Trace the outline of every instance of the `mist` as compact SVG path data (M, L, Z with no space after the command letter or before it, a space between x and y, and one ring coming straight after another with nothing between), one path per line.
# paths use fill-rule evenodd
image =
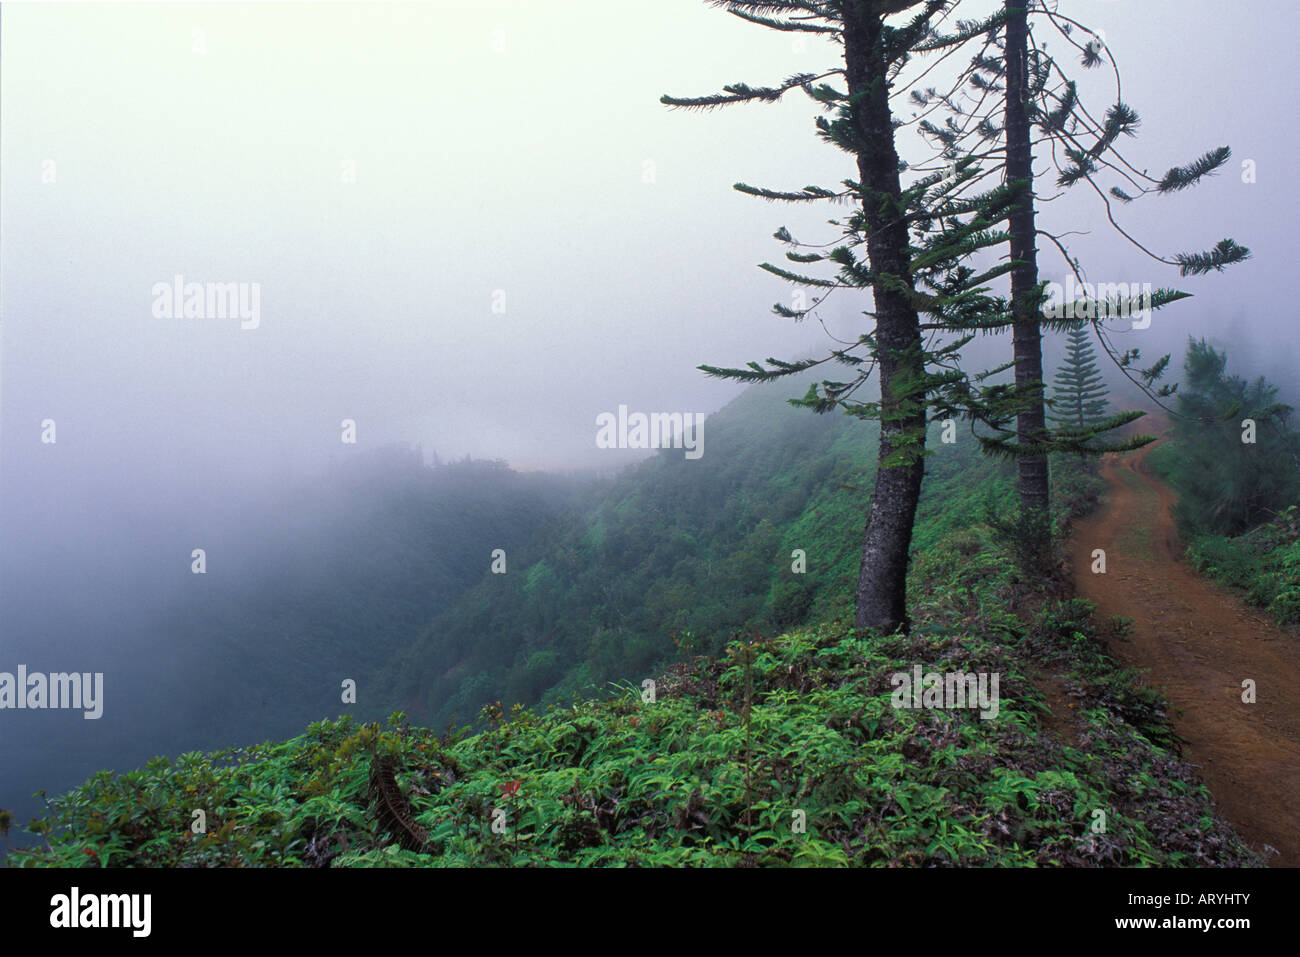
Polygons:
M649 450L601 448L598 417L629 411L712 415L741 391L696 369L815 354L863 332L870 303L837 296L800 324L773 314L791 287L755 267L784 254L771 235L782 225L807 243L838 239L826 208L772 206L731 189L737 181L786 190L855 176L850 160L816 139L809 99L691 114L660 105L661 94L701 95L738 81L768 83L833 62L831 46L746 25L698 0L663 0L651 6L577 0L511 3L4 5L0 21L0 670L103 672L104 717L57 711L0 713L0 805L29 818L35 789L64 790L100 768L126 769L159 754L255 742L340 711L339 680L375 663L322 661L312 647L269 647L271 631L225 647L223 609L259 593L269 603L338 594L393 537L357 529L399 527L400 502L415 503L450 529L467 501L483 505L482 522L517 500L531 510L439 558L440 583L375 635L374 654L386 661L489 567L492 550L526 542L530 524L561 517L588 485L647 457ZM1297 133L1275 115L1296 93L1281 0L1250 0L1225 38L1223 5L1202 0L1144 0L1143 4L1081 3L1080 18L1103 29L1143 126L1125 155L1155 175L1226 143L1235 151L1227 170L1193 190L1114 211L1126 230L1160 256L1207 249L1228 235L1252 249L1252 260L1225 273L1184 279L1114 233L1096 196L1072 195L1044 204L1039 226L1064 234L1092 281L1149 283L1193 292L1141 330L1115 328L1116 344L1179 363L1189 335L1225 347L1234 373L1269 376L1298 405L1289 231L1297 205L1289 170ZM519 474L512 479L453 478L446 463L497 460ZM967 351L972 366L1009 360L1010 336L985 336ZM241 675L249 649L266 646L265 674ZM304 706L276 712L276 688L291 683ZM1043 279L1065 282L1065 262L1044 256ZM901 150L918 163L927 153L902 132ZM1106 105L1113 95L1100 71L1092 100ZM1045 349L1049 371L1061 356L1058 336ZM967 0L970 17L996 6Z

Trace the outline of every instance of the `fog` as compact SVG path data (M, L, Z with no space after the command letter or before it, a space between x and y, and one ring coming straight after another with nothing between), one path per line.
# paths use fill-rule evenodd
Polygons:
M105 671L105 715L0 712L0 805L30 816L35 788L66 789L96 769L170 750L229 743L215 704L193 722L163 708L213 668L214 652L186 633L208 588L275 579L287 559L365 502L319 490L330 475L395 444L417 446L425 460L502 459L518 470L614 472L642 454L596 446L596 417L621 407L648 412L713 413L740 390L695 368L812 354L863 331L868 303L837 295L814 320L796 324L771 312L792 290L755 266L783 255L771 234L783 224L807 243L837 239L828 207L778 207L733 191L735 181L791 190L857 175L847 159L815 138L809 99L691 114L660 105L661 94L704 95L739 80L759 85L834 63L832 46L748 26L698 0L541 0L511 3L4 5L0 26L0 669ZM1123 71L1124 96L1144 121L1124 155L1156 176L1221 144L1234 148L1229 167L1197 188L1115 211L1123 226L1154 252L1202 251L1227 235L1252 249L1253 259L1222 274L1182 279L1114 234L1095 196L1071 195L1045 205L1039 226L1064 234L1093 281L1177 286L1196 296L1157 313L1149 329L1115 333L1117 346L1180 358L1188 335L1207 336L1228 350L1233 372L1267 374L1299 402L1292 298L1295 131L1278 115L1298 94L1283 0L1226 5L1205 0L1062 0L1061 9L1102 30ZM178 284L238 284L245 313L189 318L170 292ZM1009 359L1009 337L989 337L971 349L973 363ZM240 735L293 733L300 715L240 725ZM1101 70L1083 95L1103 110L1114 94ZM1065 264L1045 250L1042 278L1065 282ZM193 549L205 549L210 573L192 575ZM913 161L929 156L904 133L899 145ZM963 2L962 17L993 9L993 2Z

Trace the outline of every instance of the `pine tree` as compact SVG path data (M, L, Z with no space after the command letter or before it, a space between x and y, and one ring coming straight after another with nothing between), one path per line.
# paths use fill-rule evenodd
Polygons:
M1107 419L1108 399L1109 391L1096 365L1096 357L1087 330L1081 328L1069 330L1065 357L1054 378L1054 392L1052 420L1062 428L1082 431L1102 425Z
M1013 316L1014 378L1019 405L1016 420L1016 444L1023 453L1017 460L1017 480L1023 528L1026 571L1035 575L1046 571L1050 558L1050 477L1047 455L1034 450L1048 441L1043 400L1042 332L1039 320L1039 274L1037 258L1031 113L1030 31L1025 0L1005 0L1004 56L1005 92L1003 108L1006 146L1005 173L1007 180L1026 184L1011 220L1009 254L1015 266L1010 275Z
M768 381L832 361L852 370L849 381L826 380L795 403L823 413L836 408L881 422L880 450L856 596L855 624L888 632L907 628L906 577L912 532L923 477L928 407L948 412L979 401L958 364L959 350L980 329L1000 328L1008 323L1006 303L987 295L986 283L1011 268L1002 264L980 273L961 264L975 252L1007 241L999 226L1010 212L1017 187L999 187L954 203L954 193L979 176L972 160L957 163L954 177L934 173L903 185L890 89L913 54L956 48L991 28L992 20L966 23L950 38L936 35L931 21L954 4L946 0L712 0L738 18L776 30L826 34L843 46L843 64L816 74L799 74L768 88L733 83L720 94L693 98L662 97L671 106L705 110L745 102L773 102L792 90L801 90L835 118L817 117L818 136L855 158L858 176L833 189L810 185L799 191L781 191L736 184L738 191L781 202L853 201L852 213L832 224L842 227L843 242L832 249L800 243L783 226L775 237L788 246L787 259L796 264L828 263L839 268L833 278L810 276L766 263L766 271L820 294L805 310L776 305L777 314L799 321L837 290L871 290L873 330L819 360L751 362L745 369L700 366L708 374L747 382ZM876 403L853 398L874 370L879 373L880 399ZM956 340L928 348L922 334L936 329L956 333ZM885 17L917 6L921 9L903 27L886 24ZM823 82L837 76L844 88Z
M1173 393L1175 386L1155 386L1170 361L1166 355L1145 370L1135 365L1141 354L1135 349L1121 352L1111 345L1101 318L1130 315L1138 308L1158 309L1188 295L1172 289L1157 289L1148 301L1090 292L1066 314L1085 318L1060 320L1044 313L1045 284L1039 282L1037 237L1045 237L1064 257L1075 278L1087 290L1080 263L1069 255L1062 237L1042 228L1036 219L1033 166L1035 145L1047 143L1058 175L1054 186L1064 190L1085 182L1097 193L1115 230L1143 254L1186 275L1203 275L1249 258L1249 250L1226 238L1211 250L1165 257L1151 251L1118 224L1113 201L1126 205L1147 194L1171 194L1193 186L1226 165L1231 150L1220 146L1185 166L1174 166L1158 180L1130 164L1117 145L1121 139L1135 136L1141 120L1119 96L1119 69L1101 37L1043 0L1004 0L1002 20L987 33L985 45L946 93L933 88L912 91L912 102L926 111L912 121L938 152L935 160L950 164L959 156L1002 158L984 174L1001 171L1006 182L1025 184L1022 205L1010 219L1015 386L1003 407L1016 422L992 422L994 435L981 437L987 451L1017 458L1022 527L1036 541L1022 552L1024 571L1032 576L1044 570L1050 557L1048 455L1078 445L1081 437L1070 429L1049 431L1045 424L1040 331L1065 330L1091 322L1103 349L1119 369L1156 401ZM1109 63L1115 75L1116 100L1102 115L1087 109L1078 85L1035 34L1055 30L1079 54L1085 70ZM1141 417L1141 412L1122 413L1093 428L1087 451L1096 452L1096 436ZM1148 435L1108 446L1109 451L1126 451L1155 440ZM951 114L941 125L929 118L939 108ZM1107 192L1098 181L1104 175L1120 181Z
M1279 399L1279 388L1261 377L1250 380L1227 374L1227 355L1202 340L1189 340L1185 361L1185 389L1179 392L1180 418L1174 421L1179 465L1175 473L1180 518L1197 528L1219 534L1239 534L1275 514L1277 510L1294 503L1300 491L1300 436L1288 427L1293 408ZM1253 423L1254 434L1248 442L1243 434L1245 422Z

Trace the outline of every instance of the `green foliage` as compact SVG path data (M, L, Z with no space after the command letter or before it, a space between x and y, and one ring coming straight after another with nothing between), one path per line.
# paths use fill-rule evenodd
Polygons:
M772 601L772 620L777 627L786 628L802 624L806 621L815 597L814 589L804 582L782 582L776 589Z
M1202 340L1190 340L1184 365L1185 379L1178 410L1182 417L1175 423L1173 447L1159 458L1172 485L1180 495L1176 513L1181 525L1193 534L1239 535L1300 500L1300 434L1289 427L1290 406L1278 401L1278 388L1261 377L1251 381L1226 374L1227 355ZM1254 443L1244 441L1246 419L1255 422Z
M1186 388L1179 394L1182 417L1175 423L1172 440L1153 451L1149 459L1157 472L1179 492L1175 512L1190 560L1204 573L1235 589L1283 623L1300 622L1300 546L1297 542L1297 502L1300 498L1300 434L1289 427L1290 406L1278 401L1278 388L1261 377L1251 381L1227 374L1227 355L1201 340L1189 342L1185 365ZM1243 442L1245 419L1254 420L1255 443Z
M1188 556L1197 568L1226 584L1242 591L1248 601L1265 609L1280 622L1291 624L1300 623L1300 514L1295 506L1289 506L1273 520L1237 537L1209 534L1196 537L1188 547Z
M1017 565L1030 580L1045 580L1052 570L1051 549L1052 541L1050 515L1028 510L1016 505L995 505L991 502L986 506L985 520L995 540L1013 554Z
M860 555L845 529L860 526L870 496L860 488L874 463L873 428L848 416L806 417L790 407L778 390L749 390L708 420L708 454L693 462L671 448L591 490L576 509L539 525L529 541L510 552L508 575L486 575L427 625L421 638L395 658L380 677L379 690L386 707L401 705L434 727L445 727L455 713L464 719L492 700L545 703L602 688L607 681L653 672L677 660L674 636L690 633L693 653L718 654L735 632L757 630L767 633L831 611L856 575ZM806 553L807 573L792 573L794 549Z
M1225 146L1211 150L1193 162L1183 167L1173 167L1164 175L1157 189L1163 193L1179 191L1195 185L1200 179L1215 172L1223 167L1231 156L1231 149Z
M973 449L933 459L934 486L918 521L912 591L921 597L912 635L883 638L830 622L728 644L722 656L678 662L659 677L655 701L642 700L638 672L597 699L556 702L538 712L488 703L480 734L443 734L410 726L399 712L382 725L322 720L287 742L155 761L127 774L102 773L58 799L33 826L43 845L13 853L16 866L387 866L1219 866L1259 863L1214 817L1208 795L1176 756L1162 700L1107 658L1085 602L1046 602L1036 617L1015 613L1018 572L978 519L984 500L1011 495L1006 466L979 457ZM929 670L997 673L1001 678L999 715L983 721L973 711L895 709L890 676L918 664ZM429 839L425 852L403 850L380 824L367 784L374 759L390 760L402 798ZM1069 686L1078 740L1048 731L1048 709L1031 670L1035 661L1052 661ZM1067 464L1057 494L1079 509L1094 492L1086 469ZM190 830L195 808L207 813L206 834ZM1109 813L1104 835L1090 829L1098 807Z

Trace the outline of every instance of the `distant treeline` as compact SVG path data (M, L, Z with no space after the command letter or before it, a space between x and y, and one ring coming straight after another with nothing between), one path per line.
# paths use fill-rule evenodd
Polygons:
M1176 513L1192 560L1205 572L1245 592L1246 597L1285 622L1300 622L1300 449L1300 432L1292 427L1294 408L1280 400L1279 387L1264 378L1245 379L1228 373L1228 355L1202 340L1192 340L1187 349L1172 442L1152 454L1155 464L1180 495Z

